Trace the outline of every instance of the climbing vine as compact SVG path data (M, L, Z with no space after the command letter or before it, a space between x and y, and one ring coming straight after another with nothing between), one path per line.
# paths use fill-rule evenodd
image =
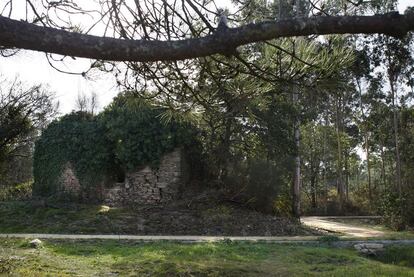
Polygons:
M64 116L60 119L51 123L42 135L35 145L34 162L34 177L35 181L34 188L35 193L43 195L48 195L54 193L60 182L59 179L66 164L70 163L77 175L82 186L96 185L98 183L103 181L113 164L113 155L110 143L105 135L105 131L96 119L92 115L82 112L78 112Z
M171 151L175 148L180 146L189 147L195 142L196 131L194 127L187 123L180 122L172 118L167 122L162 120L162 116L165 111L165 109L151 105L143 100L137 98L131 93L127 92L115 98L112 104L108 106L100 116L100 121L108 131L107 136L114 146L114 153L118 162L126 169L129 170L144 164L149 164L156 166L164 154Z
M111 184L116 180L120 173L132 170L143 165L157 166L162 156L178 147L193 149L197 147L196 136L197 130L189 124L180 122L172 118L167 123L162 119L162 115L165 110L142 100L137 99L130 93L126 92L115 98L113 102L100 114L96 116L83 112L78 112L66 115L50 124L36 144L34 156L34 192L41 195L50 195L54 193L61 182L60 177L67 163L71 165L74 170L82 188L86 188L100 184Z

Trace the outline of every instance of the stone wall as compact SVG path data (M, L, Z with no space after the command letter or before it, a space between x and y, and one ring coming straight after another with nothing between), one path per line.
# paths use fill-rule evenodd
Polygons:
M61 191L67 194L69 194L73 196L79 197L79 196L81 192L81 187L78 179L75 174L71 164L68 162L65 166L62 173L61 178L61 185L62 187Z
M177 149L163 156L161 160L158 168L154 169L147 166L139 168L135 171L127 172L125 176L125 183L118 183L111 188L105 190L103 198L105 203L112 206L142 204L156 204L168 202L176 197L180 189L180 186L186 182L185 178L186 174L184 173L185 165L184 167L185 161L182 149Z
M188 166L186 166L183 151L177 148L173 151L163 156L157 169L145 166L129 172L125 173L125 182L112 184L109 189L102 184L87 190L82 188L78 179L70 163L67 163L61 176L61 191L84 200L94 202L99 201L111 206L127 206L137 204L158 204L168 202L176 197L182 185L186 182Z

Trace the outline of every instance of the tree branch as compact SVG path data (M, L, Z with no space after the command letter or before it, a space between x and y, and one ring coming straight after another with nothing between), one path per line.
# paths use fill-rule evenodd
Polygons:
M410 31L414 31L414 12L403 15L396 13L383 14L385 15L299 18L277 21L270 21L246 25L235 28L229 28L201 38L196 38L173 41L145 40L128 40L94 36L39 26L21 21L13 20L0 15L0 46L8 48L20 48L64 55L103 60L120 61L130 61L145 62L167 60L181 60L207 56L222 53L229 53L239 46L260 41L264 41L281 37L304 36L315 34L321 35L332 34L355 34L359 33L370 34L379 33L397 37L402 37Z

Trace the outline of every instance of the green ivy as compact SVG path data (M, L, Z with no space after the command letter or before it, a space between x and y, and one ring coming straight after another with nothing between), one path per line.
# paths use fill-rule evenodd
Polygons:
M110 174L113 167L113 155L110 143L105 135L106 131L92 115L82 112L78 112L64 116L59 120L52 122L42 135L35 145L34 162L34 177L35 181L34 192L43 195L49 195L55 192L60 180L59 180L65 165L69 162L73 167L82 186L92 186L102 182Z
M100 120L108 131L108 136L110 140L114 145L114 152L117 160L125 169L129 170L144 164L157 165L163 155L180 146L188 147L193 143L196 134L195 128L185 123L179 122L172 118L167 122L163 122L162 117L166 109L155 107L127 92L115 98L113 102L100 116Z
M34 162L34 193L46 196L55 193L60 181L59 179L66 164L70 162L82 187L86 189L103 183L112 184L120 173L145 165L157 166L162 156L177 147L196 148L196 129L190 125L172 119L167 122L162 121L162 115L165 110L138 99L131 93L126 92L115 98L113 102L100 114L96 116L82 112L78 112L66 115L50 124L35 145Z

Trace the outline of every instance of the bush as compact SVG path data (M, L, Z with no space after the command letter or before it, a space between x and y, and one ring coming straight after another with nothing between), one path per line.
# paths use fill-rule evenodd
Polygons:
M27 182L21 183L16 185L8 186L1 189L0 190L0 201L21 200L26 200L31 198L32 194L32 188L33 184L32 180Z
M401 230L405 229L406 225L406 219L404 216L404 208L406 205L406 200L399 197L398 193L391 191L387 191L382 194L379 208L382 216L383 223L389 227L394 230Z
M277 196L275 200L273 202L273 213L278 216L283 217L291 217L293 216L292 209L292 201L291 197L287 194L282 194Z
M238 194L239 200L249 205L250 207L262 212L269 213L274 213L285 216L291 214L291 200L288 196L287 189L289 186L289 178L286 174L287 170L283 170L285 168L271 161L256 159L254 160L249 160L235 168L226 181L226 183L234 193Z

